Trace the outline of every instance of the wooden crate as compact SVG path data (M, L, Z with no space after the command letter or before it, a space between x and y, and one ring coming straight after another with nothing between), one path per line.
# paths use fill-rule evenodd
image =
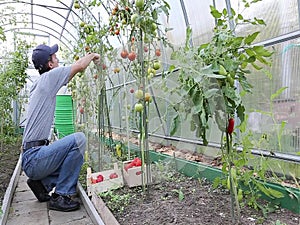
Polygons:
M142 166L138 166L130 168L128 168L127 172L125 169L126 164L128 164L132 162L132 160L130 161L124 161L123 164L123 168L122 168L124 180L125 184L130 187L133 187L142 185L142 183L146 183L146 176L142 176L142 173L146 174L145 173L146 169L145 165L142 172ZM142 182L142 179L144 179L144 182Z
M88 196L92 196L92 192L99 193L104 192L122 187L124 184L123 175L121 171L118 167L117 163L114 164L114 168L115 169L98 172L92 173L91 171L91 167L87 168L87 190ZM93 183L92 180L96 180L98 175L100 175L101 174L104 178L103 182ZM115 173L119 176L116 178L112 179L111 180L109 176L113 173Z

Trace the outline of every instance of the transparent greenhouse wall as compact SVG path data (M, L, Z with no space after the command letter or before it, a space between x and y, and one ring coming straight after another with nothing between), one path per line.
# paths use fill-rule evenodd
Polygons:
M254 14L256 18L263 19L267 26L262 29L257 29L262 33L258 36L257 41L262 41L295 31L299 29L298 0L275 0L277 1L269 0L264 0L254 4L253 4L242 12L245 19L246 18L251 18ZM248 34L254 30L249 25L237 27L237 35L243 35ZM232 7L236 12L240 12L242 10L242 6L239 1L231 1Z
M300 130L299 125L300 121L298 117L299 99L297 92L299 84L298 72L299 48L296 40L279 43L269 48L275 52L273 56L273 65L269 70L273 76L272 80L261 71L254 72L248 77L253 85L253 93L245 98L244 102L249 114L249 127L258 138L267 133L267 139L255 147L266 150L295 154L299 151L300 141ZM151 140L165 144L174 143L178 148L201 152L213 157L218 154L217 148L206 147L187 143L183 141L175 142L159 138L155 136L169 136L172 125L172 119L175 114L172 104L177 95L170 93L176 82L177 76L175 72L166 80L166 85L162 85L162 76L156 76L151 86L155 100L150 105L149 131ZM252 6L244 11L245 16L261 18L265 20L267 27L262 26L258 41L267 41L274 37L299 29L297 5L297 0L282 1L282 0L274 1L265 0ZM129 76L120 74L119 76L111 76L113 83L107 82L109 103L112 109L110 113L112 126L118 131L125 132L127 126L126 121L126 115L129 115L129 129L132 131L136 130L136 121L132 120L135 101L134 95L129 92L130 88L136 89L133 76L125 81L122 79ZM213 20L209 13L209 6L212 2L183 1L188 16L187 18L193 30L193 44L197 45L208 42L212 35ZM171 4L171 15L167 25L177 28L170 32L168 38L177 46L183 44L185 31L183 16L185 16L181 9L180 1ZM174 136L183 139L201 142L190 129L189 118L182 118L186 121ZM220 143L221 133L212 120L210 125L211 129L208 133L209 142L216 146ZM278 137L275 132L283 121L287 121L281 140L282 148L278 150ZM175 63L170 60L171 49L163 49L166 55L163 60L165 71L171 63ZM284 86L289 87L281 96L270 103L271 95ZM249 27L238 29L237 35L245 34L249 31ZM263 114L262 111L270 112L274 114L275 122L268 116ZM225 1L217 3L216 7L220 10L226 6ZM240 9L234 0L231 5L238 13ZM173 17L175 9L180 16ZM166 24L166 20L162 20L162 24ZM200 14L199 9L206 13ZM126 86L124 91L124 81ZM269 109L272 104L273 109ZM164 90L166 87L169 91Z
M295 153L299 151L300 139L299 132L300 118L298 113L300 109L299 96L299 63L300 50L295 41L290 41L271 47L275 52L273 59L273 64L271 71L273 78L271 81L267 76L253 73L250 78L253 85L253 94L245 99L245 101L248 107L251 123L251 129L257 133L257 135L268 134L266 141L259 147L277 151L280 149L276 149L277 141L276 131L282 122L286 122L285 128L282 137L282 152L289 153ZM287 89L277 98L272 101L270 99L272 94L282 87L287 87ZM259 112L251 112L251 110L260 110L272 113L275 120L273 124L271 117Z

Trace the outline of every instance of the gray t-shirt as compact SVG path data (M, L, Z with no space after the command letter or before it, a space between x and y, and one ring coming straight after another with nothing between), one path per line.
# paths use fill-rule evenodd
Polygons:
M60 88L68 83L69 75L70 77L71 67L69 66L67 67L58 67L51 70L42 74L39 78L33 85L30 91L30 96L25 128L23 136L23 143L26 142L40 140L44 139L48 139L51 129L53 122L56 103L56 95Z

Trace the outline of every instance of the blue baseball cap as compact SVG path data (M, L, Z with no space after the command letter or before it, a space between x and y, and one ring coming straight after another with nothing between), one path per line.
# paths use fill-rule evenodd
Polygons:
M32 61L34 65L35 69L41 70L46 65L49 60L51 55L52 55L58 51L58 45L56 44L51 47L44 44L40 44L42 45L38 45L33 51L32 56Z

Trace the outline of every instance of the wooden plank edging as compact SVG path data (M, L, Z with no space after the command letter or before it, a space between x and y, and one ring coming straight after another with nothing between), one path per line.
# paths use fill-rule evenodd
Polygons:
M115 218L113 214L110 210L106 205L100 196L93 191L92 194L92 202L95 206L99 214L105 223L105 224L110 225L120 225L116 218Z
M80 196L81 199L88 214L95 225L105 225L105 224L101 218L99 214L95 208L93 204L90 200L83 188L81 184L78 182L77 186Z
M2 209L2 214L0 218L0 225L4 225L6 224L9 212L9 210L14 193L15 190L21 173L21 155L20 153L19 159L16 166L12 176L10 180L9 186L7 187L2 204L1 211Z

